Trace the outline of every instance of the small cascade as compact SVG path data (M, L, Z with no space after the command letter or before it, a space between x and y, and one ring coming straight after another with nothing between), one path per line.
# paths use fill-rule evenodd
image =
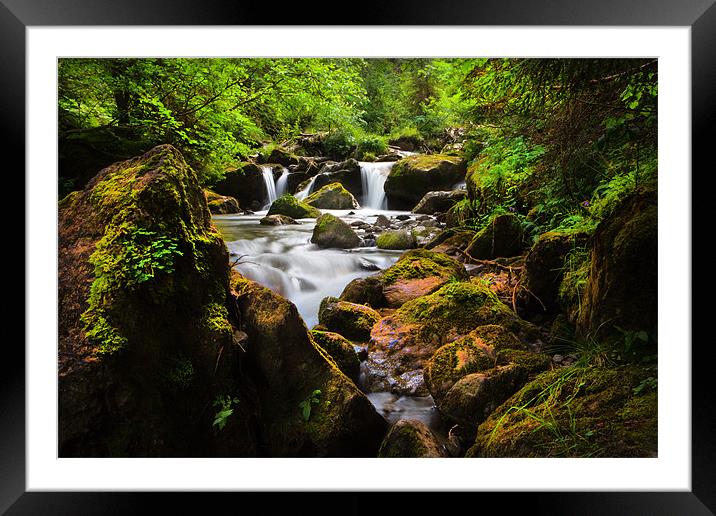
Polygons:
M265 209L269 208L272 203L277 199L277 195L276 186L274 182L273 170L272 167L266 166L261 166L262 171L267 193L267 202L265 205Z
M312 193L313 187L318 175L316 175L310 179L310 181L306 187L302 190L298 192L294 195L295 198L302 201L309 195Z
M276 192L277 198L282 196L287 191L288 179L288 170L284 167L280 176L276 183Z
M360 162L362 190L363 194L361 205L365 208L387 210L387 200L384 189L384 185L391 170L395 162Z

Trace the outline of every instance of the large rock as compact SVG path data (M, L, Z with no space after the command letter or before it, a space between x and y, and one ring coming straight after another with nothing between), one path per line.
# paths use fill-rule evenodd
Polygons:
M515 215L507 214L496 216L480 231L475 235L466 250L467 253L474 258L481 259L491 259L499 257L510 257L518 255L522 252L524 246L523 239L523 232L518 219Z
M598 331L603 336L613 333L618 339L622 334L616 328L626 331L640 332L645 331L648 335L650 345L656 346L658 325L657 302L658 298L657 277L658 273L657 258L657 197L654 191L641 191L633 194L624 199L611 215L600 223L594 234L588 278L577 323L577 329L580 334L595 337Z
M657 410L656 373L654 369L630 365L615 368L593 367L586 368L570 367L542 373L505 402L478 428L475 442L468 452L467 457L655 457L657 452Z
M165 144L131 160L114 164L98 173L85 188L64 199L59 206L58 295L59 352L58 361L59 456L204 456L218 453L249 456L258 454L252 396L232 365L241 358L226 303L229 286L228 253L220 235L212 225L206 199L195 174L175 148ZM223 431L214 433L212 404L228 396L234 412Z
M416 239L412 231L405 229L401 229L397 230L387 230L378 235L376 239L376 245L379 249L402 250L415 248L417 245Z
M457 381L471 373L483 372L495 367L498 352L507 349L526 350L527 346L512 333L497 325L485 325L478 327L465 336L455 341L440 347L427 362L424 369L424 378L426 386L434 400L439 404L448 392Z
M272 149L269 153L259 153L258 162L262 164L278 164L287 167L291 165L297 165L299 162L299 158L286 149L278 147Z
M342 162L326 164L321 168L314 184L314 191L332 183L339 183L355 197L359 198L363 195L360 164L357 160L351 158Z
M286 225L296 225L301 224L294 219L290 217L285 215L276 214L274 215L268 215L259 220L260 224L265 225L271 226Z
M451 190L455 184L464 179L466 169L464 160L457 156L439 155L422 155L410 156L396 162L391 171L385 183L384 188L391 206L400 209L412 209L429 191Z
M387 429L387 423L374 409L371 403L339 369L333 359L319 346L315 345L296 308L292 303L252 281L237 276L233 284L237 299L237 304L248 339L247 355L263 386L258 393L261 402L263 439L269 455L276 457L327 457L375 456Z
M378 456L382 458L415 458L438 457L447 457L448 455L445 449L439 442L431 430L422 422L418 420L400 420L393 425L381 445Z
M238 202L235 198L227 196L223 196L209 190L205 190L205 194L209 209L212 214L232 214L241 212L241 210Z
M467 275L463 266L458 262L446 255L424 249L415 249L404 253L398 261L391 267L374 275L353 280L345 287L339 299L355 303L368 304L374 308L385 307L396 308L411 300L431 293L443 286L450 278L465 279Z
M243 163L236 169L227 171L223 179L218 182L214 185L213 190L220 195L233 197L238 200L240 206L249 207L255 202L264 203L268 196L261 168L253 163Z
M311 335L317 345L327 352L334 361L340 370L355 383L358 384L360 373L360 361L353 345L344 337L337 333L315 330L311 330Z
M437 213L445 213L458 202L466 198L466 190L454 190L450 191L435 191L427 192L411 212L418 214L427 214L431 215Z
M267 213L267 216L276 215L284 215L294 219L309 218L315 218L320 217L321 213L319 210L302 202L297 200L292 194L284 194L272 203Z
M433 293L407 302L392 314L385 317L373 326L368 351L368 385L371 390L390 390L397 393L414 394L428 394L423 379L423 368L426 361L430 359L438 348L467 334L478 326L497 323L525 340L536 340L538 336L535 327L520 319L483 284L464 282L450 282Z
M565 265L565 260L570 253L581 248L586 244L587 234L549 232L541 235L526 255L520 277L520 285L521 289L517 298L518 302L518 312L524 317L536 314L553 313L559 309L559 287L564 277Z
M320 209L333 209L337 210L354 209L360 208L354 196L349 192L339 183L331 183L319 189L306 198L304 202L307 204Z
M345 337L352 340L364 342L370 338L371 330L376 322L380 319L380 315L374 310L364 305L346 302L332 297L327 297L321 303L319 310L319 323L330 331L336 332Z
M320 216L316 222L311 239L311 242L323 248L337 248L346 249L358 247L361 243L361 238L355 233L351 227L339 218L331 214L326 213Z

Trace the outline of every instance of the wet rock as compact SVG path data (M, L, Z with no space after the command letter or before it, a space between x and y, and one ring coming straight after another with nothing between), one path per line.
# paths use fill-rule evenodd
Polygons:
M319 310L319 322L331 331L338 333L349 339L366 342L370 337L371 331L374 324L380 319L380 315L374 310L367 306L344 301L331 297L327 297L321 303Z
M284 194L272 203L267 213L267 216L274 215L284 215L294 219L309 218L316 218L321 215L321 211L298 200L292 194Z
M331 214L323 214L318 218L312 235L311 242L323 248L337 248L346 249L358 247L361 243L360 237L343 221L339 218Z
M506 214L496 216L479 232L473 238L466 250L467 253L474 258L481 259L493 259L499 257L511 257L521 254L523 247L523 234L518 218L513 215Z
M391 224L389 218L384 215L381 214L377 216L375 223L376 226L384 228L389 228Z
M378 455L378 457L387 458L447 457L446 451L429 428L419 420L400 420L392 426L381 445Z
M258 162L262 164L279 164L285 167L292 165L299 165L299 158L286 149L278 147L273 149L267 154L263 153L259 153Z
M295 225L300 223L289 216L277 214L278 215L269 215L259 220L260 224L265 225L275 226L280 225Z
M413 213L424 214L445 213L458 202L466 198L466 192L463 190L453 190L451 191L435 191L427 192L412 211Z
M339 334L330 332L311 330L311 334L316 344L326 351L335 362L339 369L357 385L360 375L360 360L351 342Z
M354 159L348 159L346 161L324 165L320 170L314 185L314 189L319 189L326 185L333 183L339 183L355 197L359 197L363 194L361 176L360 165L358 161Z
M404 214L400 214L395 217L397 220L402 221L410 220L412 218L408 215Z
M262 434L267 453L274 457L333 457L374 456L387 429L387 423L375 410L370 402L327 354L323 349L315 345L295 306L287 300L254 282L238 277L233 282L238 308L250 342L248 357L262 382L262 388L258 390L261 406ZM311 408L308 418L303 410L307 401Z
M237 200L240 206L247 206L253 208L253 203L258 203L259 205L257 209L261 209L261 205L268 196L263 178L263 174L260 167L252 163L242 163L237 169L227 171L223 179L216 183L212 189L215 192L220 195L232 197Z
M232 214L241 212L241 210L238 202L235 198L227 196L223 196L209 190L205 190L205 194L209 209L212 214Z
M358 203L352 194L345 189L340 183L332 183L321 188L313 193L305 199L305 203L314 207L321 209L333 209L337 210L354 209L359 207Z
M396 250L405 249L411 249L417 246L416 240L411 231L405 230L391 230L381 233L376 240L376 246L381 249L392 249Z
M399 160L393 167L386 181L384 188L390 204L397 208L412 209L428 191L450 190L454 184L464 179L466 169L464 160L457 156L439 155L422 155L412 156Z

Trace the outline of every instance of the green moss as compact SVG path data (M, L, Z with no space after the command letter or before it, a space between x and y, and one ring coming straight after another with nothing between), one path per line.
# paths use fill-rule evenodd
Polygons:
M220 336L230 335L233 329L229 321L229 314L225 305L216 302L205 305L204 310L204 315L203 319L205 327L209 333Z
M288 216L295 219L306 218L318 218L322 213L317 209L296 199L293 195L286 193L273 202L266 215L280 214Z
M431 251L424 249L415 249L407 252L392 266L383 272L382 280L385 285L391 285L398 280L419 279L436 276L448 278L453 277L461 279L466 277L466 273L462 264L445 254Z
M496 361L497 365L504 365L513 364L526 370L530 374L536 374L548 370L551 366L551 357L545 354L516 349L502 349L497 352Z
M494 216L487 225L475 235L466 250L468 254L475 258L482 259L490 259L498 257L509 257L518 255L522 251L523 245L523 233L518 219L515 215L507 214Z
M589 253L585 248L576 248L565 257L564 266L564 273L559 286L558 296L560 305L565 311L569 319L573 321L579 316L582 308L582 299L589 277L590 266Z
M405 230L389 230L378 235L376 239L376 246L380 249L391 249L398 250L415 248L416 244L416 239L412 232Z
M455 165L459 165L463 161L460 157L444 154L420 154L418 155L410 156L398 161L391 171L391 176L399 177L414 170L431 170L439 167L445 162Z
M304 203L316 208L333 209L351 209L357 207L357 202L351 193L339 182L335 182L324 186L306 198Z
M337 298L329 297L323 300L319 309L319 322L331 331L335 332L351 340L366 341L370 338L371 331L375 323L380 319L380 315L374 310L367 306L338 300Z
M342 336L336 333L315 330L311 330L311 335L317 345L328 353L339 369L356 383L360 373L360 361L351 343Z

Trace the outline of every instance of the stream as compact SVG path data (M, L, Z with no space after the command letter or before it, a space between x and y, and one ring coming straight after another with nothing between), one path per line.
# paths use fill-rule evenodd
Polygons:
M339 296L347 284L355 278L364 277L389 267L396 262L403 252L367 247L346 250L338 249L322 249L310 242L316 219L299 219L300 225L269 226L258 223L267 213L263 210L250 215L235 214L212 216L214 223L221 233L230 253L230 260L239 260L235 268L244 276L265 286L293 302L309 329L318 323L318 310L321 300L328 296ZM431 428L441 442L445 442L446 433L431 397L398 396L389 392L366 393L377 411L392 424L401 419L418 419ZM321 210L336 215L349 224L357 220L373 224L379 214L392 217L410 212L387 210L383 185L392 163L372 163L362 169L364 193L361 205L368 207L352 210ZM285 186L269 184L271 175L265 173L269 201L273 201ZM304 197L311 192L314 181L295 196Z

